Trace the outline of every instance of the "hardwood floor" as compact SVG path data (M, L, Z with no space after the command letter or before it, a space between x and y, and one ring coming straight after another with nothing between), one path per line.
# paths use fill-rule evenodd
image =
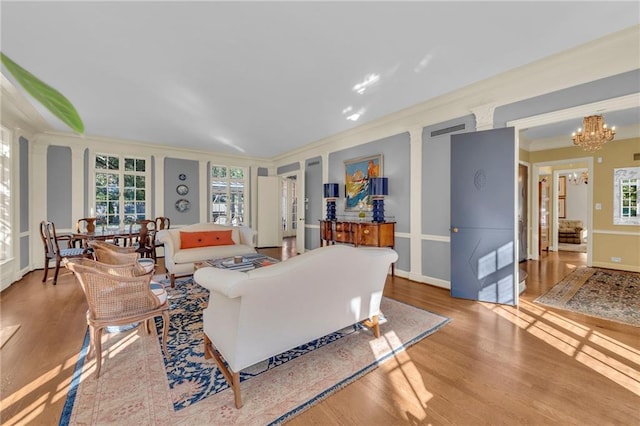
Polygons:
M390 276L385 291L387 296L452 318L452 322L363 377L293 419L291 425L327 424L354 425L454 424L459 425L499 424L578 424L582 425L611 424L627 425L640 424L640 329L567 312L544 308L531 302L549 289L575 266L584 264L586 257L583 253L552 252L541 260L523 263L528 272L527 289L522 295L519 309L451 298L447 290ZM57 286L42 283L42 269L29 274L0 294L0 320L2 325L21 324L21 328L0 351L1 399L1 424L57 424L59 419L86 328L84 316L87 304L75 279L67 270L61 270ZM296 252L289 239L284 248L260 250L273 257L286 258Z

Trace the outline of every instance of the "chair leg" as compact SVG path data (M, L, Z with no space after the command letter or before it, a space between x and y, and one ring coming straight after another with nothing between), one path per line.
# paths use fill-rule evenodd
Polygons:
M44 274L42 282L46 282L48 273L49 260L48 257L47 258L45 254L44 270Z
M87 354L87 359L89 359L94 355L95 349L95 330L90 325L89 327L90 345Z
M96 358L96 371L95 378L98 379L100 374L102 358L101 339L103 329L101 327L93 330L94 336L94 343Z
M56 264L54 276L53 281L53 285L56 285L60 267L60 259L56 259Z
M165 356L168 360L170 358L168 352L166 343L168 338L168 333L169 323L170 319L169 314L166 310L162 313L163 321L162 347L165 355Z

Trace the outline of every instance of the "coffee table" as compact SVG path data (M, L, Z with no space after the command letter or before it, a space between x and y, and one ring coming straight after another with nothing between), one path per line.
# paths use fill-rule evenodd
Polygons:
M216 267L214 268L242 271L248 271L281 262L279 260L259 253L246 253L248 254L238 255L239 261L236 261L236 256L212 259L193 263L196 270L203 267Z

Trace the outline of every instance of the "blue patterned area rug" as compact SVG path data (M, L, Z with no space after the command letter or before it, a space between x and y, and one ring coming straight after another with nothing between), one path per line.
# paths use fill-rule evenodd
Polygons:
M448 318L384 297L381 306L385 321L381 325L381 337L376 340L371 331L360 326L349 327L255 365L241 372L243 409L235 409L233 401L233 394L212 360L205 360L203 348L202 311L208 301L208 291L193 283L190 278L177 281L175 289L167 288L171 303L168 348L170 358L166 359L160 349L158 333L147 334L142 326L126 332L106 334L103 339L103 364L99 380L94 379L95 358L85 359L87 340L81 353L60 424L138 424L159 425L192 424L256 425L279 424L296 415L386 362L390 362L408 347L435 332L449 322Z
M634 326L640 326L640 273L588 267L580 267L569 274L545 294L537 298L534 302L539 304L570 311Z
M172 358L164 360L173 399L174 409L178 411L230 387L221 372L212 361L204 359L204 335L202 329L202 312L207 307L209 291L194 283L190 277L177 282L174 289L167 287L169 298L177 301L170 310L171 320L167 345ZM358 323L273 357L250 367L240 372L241 383L314 350L366 328ZM380 320L382 324L387 321L382 314ZM157 328L161 328L161 320L157 319ZM160 280L165 285L168 281Z

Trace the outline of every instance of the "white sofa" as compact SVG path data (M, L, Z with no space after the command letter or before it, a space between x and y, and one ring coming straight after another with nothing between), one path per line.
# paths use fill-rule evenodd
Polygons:
M175 277L192 275L195 270L193 263L210 259L227 257L255 252L257 232L249 227L241 226L230 226L211 223L201 223L177 228L159 230L156 238L164 244L165 266L170 277L171 287L175 287ZM180 232L194 232L223 231L231 229L231 238L235 244L188 248L181 248L181 241Z
M194 275L195 282L211 291L208 306L203 312L203 327L205 335L205 356L214 358L233 389L236 407L242 407L239 384L239 371L273 356L363 320L379 336L378 317L384 286L391 264L397 260L398 254L390 248L369 248L340 245L333 245L315 249L276 264L245 272L206 267L198 269Z

